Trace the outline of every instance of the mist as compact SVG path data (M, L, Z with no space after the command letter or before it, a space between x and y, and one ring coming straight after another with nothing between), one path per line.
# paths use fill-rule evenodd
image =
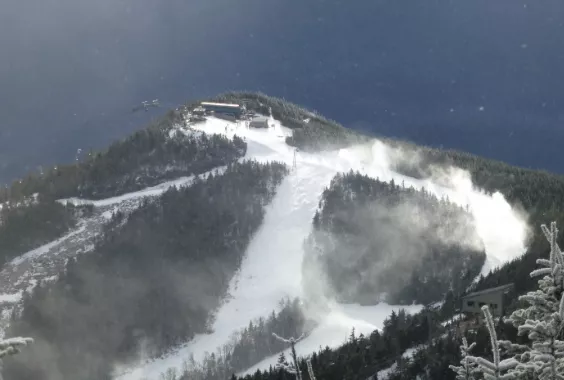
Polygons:
M386 300L388 294L361 290L369 284L368 290L378 288L378 283L385 284L389 289L404 286L413 272L431 258L438 246L444 248L455 247L472 255L485 252L485 261L476 274L475 280L525 253L530 228L527 223L527 214L517 206L511 205L500 192L489 193L474 185L469 172L456 167L429 165L419 151L405 147L390 146L378 139L363 145L342 149L338 152L339 170L346 171L346 167L382 181L394 181L396 185L406 188L423 189L437 197L458 205L461 211L454 213L437 212L434 208L422 207L412 199L406 199L399 204L390 206L378 201L367 204L351 213L337 211L335 215L352 230L357 232L353 235L335 235L326 231L313 231L305 245L306 253L309 246L314 248L308 255L324 255L318 251L326 249L339 254L330 262L346 271L361 268L360 272L356 272L357 280L350 282L341 282L339 289L333 288L336 274L307 257L303 265L304 291L307 298L314 299L324 297L325 302L314 302L323 309L339 300L363 299L369 303ZM397 173L395 168L407 166L417 168L427 175L419 179ZM311 314L318 318L319 310ZM369 247L377 248L378 254ZM437 271L445 269L442 265Z

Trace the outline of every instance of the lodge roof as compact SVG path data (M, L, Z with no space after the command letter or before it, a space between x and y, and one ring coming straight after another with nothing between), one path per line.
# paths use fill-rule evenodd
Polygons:
M507 284L505 285L504 285L475 292L470 293L462 297L462 299L470 298L487 294L499 292L504 292L510 289L515 285L511 284Z

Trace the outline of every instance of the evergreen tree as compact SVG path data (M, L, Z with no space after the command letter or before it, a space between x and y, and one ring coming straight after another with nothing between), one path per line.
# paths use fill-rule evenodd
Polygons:
M486 379L530 379L549 380L564 379L564 343L561 339L564 325L564 299L562 295L564 288L564 258L557 242L558 232L555 222L551 222L550 229L545 225L540 226L550 246L550 259L538 259L536 263L542 267L531 272L531 277L543 276L538 282L538 289L520 297L520 301L526 303L528 307L515 310L506 321L518 329L518 335L528 337L528 344L519 344L508 340L498 341L492 316L487 306L482 307L491 340L493 362L481 357L464 357L476 363ZM500 360L500 347L504 348L514 356L504 360Z
M3 358L7 356L15 355L21 352L21 348L29 344L33 343L33 339L28 337L16 337L7 339L4 340L0 340L0 380L3 380L2 372Z
M463 344L460 346L462 357L461 366L453 366L455 365L448 366L457 373L456 380L473 380L475 379L474 375L476 364L468 358L470 351L475 347L476 343L474 342L469 347L466 337L463 337L462 340Z
M290 344L291 350L292 364L284 364L283 362L279 368L284 370L296 376L296 380L302 380L302 376L301 371L299 366L299 362L295 348L295 344L303 338L303 335L296 339L292 337L288 339L281 337L275 333L272 334L277 339L283 342Z
M538 281L539 289L518 298L529 305L527 308L517 310L506 320L518 329L518 334L527 336L531 343L527 346L506 342L510 350L523 352L515 356L519 363L513 372L520 378L532 374L539 379L564 379L564 341L562 341L562 329L564 325L564 297L562 297L564 276L564 258L557 242L558 230L554 221L549 230L545 224L541 226L543 232L550 245L550 260L542 259L537 260L537 264L543 267L532 271L531 277L544 276Z
M487 305L483 305L482 309L487 328L490 335L491 347L493 362L481 357L466 356L469 360L477 364L479 372L483 373L485 380L508 380L517 378L511 371L518 363L514 358L509 358L501 361L500 343L498 339L492 315L491 314Z

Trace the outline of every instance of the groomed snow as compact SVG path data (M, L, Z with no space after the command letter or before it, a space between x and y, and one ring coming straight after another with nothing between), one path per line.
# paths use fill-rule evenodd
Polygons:
M249 246L239 274L235 276L230 285L228 298L217 312L211 334L201 334L176 352L163 359L140 363L136 366L115 368L116 379L123 380L158 379L161 373L172 367L181 369L183 362L192 353L197 361L207 352L214 352L229 340L230 336L252 320L278 309L278 303L283 296L299 296L303 294L300 269L303 256L302 241L311 231L311 222L322 191L336 173L354 170L382 180L404 181L406 186L423 187L438 196L448 195L450 200L469 207L476 220L479 235L485 243L488 260L483 270L489 270L522 254L527 227L522 218L512 210L501 194L488 195L474 188L467 173L456 169L441 173L440 184L435 183L437 179L417 180L390 171L390 150L378 140L373 143L325 153L311 154L300 152L296 154L297 167L285 178L271 204L267 207L265 220ZM367 334L382 327L383 321L392 311L402 308L414 313L422 307L417 305L402 307L381 303L375 306L345 305L333 305L330 312L321 319L318 327L297 345L300 355L307 355L321 347L334 347L343 343L353 327L360 333ZM245 139L248 145L246 159L254 159L261 162L276 160L292 166L295 152L293 148L285 144L285 138L292 132L273 119L269 124L276 125L266 130L250 129L243 123L235 123L209 117L206 121L189 128L177 127L181 133L199 133L222 134L231 137L235 134ZM247 370L265 369L277 359L277 354Z

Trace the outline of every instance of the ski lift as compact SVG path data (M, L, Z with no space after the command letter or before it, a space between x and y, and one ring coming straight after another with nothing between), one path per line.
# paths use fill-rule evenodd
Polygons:
M151 101L143 101L140 106L137 106L132 109L132 112L135 112L140 110L143 109L144 109L146 113L151 107L160 107L160 103L158 99L155 99Z

